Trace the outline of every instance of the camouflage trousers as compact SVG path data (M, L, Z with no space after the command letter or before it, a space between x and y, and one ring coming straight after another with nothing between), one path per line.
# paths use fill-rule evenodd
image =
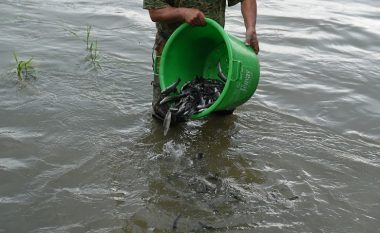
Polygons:
M153 61L153 68L154 74L152 84L151 82L153 89L153 97L152 101L153 115L160 119L164 117L159 115L157 109L161 91L159 77L159 71L161 55L166 42L166 40L157 34L156 36L155 43L153 49L153 55L152 53Z

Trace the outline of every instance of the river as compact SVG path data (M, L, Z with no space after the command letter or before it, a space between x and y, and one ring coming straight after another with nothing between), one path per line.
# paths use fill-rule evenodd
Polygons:
M142 5L142 0L91 0L0 0L0 232L60 232L322 232L377 232L380 228L380 77L380 3L376 0L258 1L257 29L260 45L261 80L254 96L229 116L212 116L176 125L164 137L161 123L151 117L151 50L156 29ZM239 5L227 9L225 31L244 39L244 26ZM21 80L17 78L14 52L20 61L32 59L33 77ZM87 49L93 43L93 51Z

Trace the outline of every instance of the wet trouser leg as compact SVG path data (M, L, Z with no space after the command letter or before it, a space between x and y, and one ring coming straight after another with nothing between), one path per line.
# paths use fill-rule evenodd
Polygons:
M158 75L154 75L153 81L152 82L153 92L152 107L156 106L158 104L160 96L161 91Z
M159 77L158 73L159 73L160 58L162 53L163 48L166 42L166 40L165 40L157 34L156 37L155 44L153 50L153 67L154 75L152 83L153 91L152 107L153 111L152 115L159 119L163 120L165 116L165 115L159 107L160 96L161 92Z
M154 75L154 77L152 83L153 91L152 108L153 112L152 113L153 116L161 120L165 119L164 118L164 116L162 112L160 111L159 106L159 105L161 90L158 75Z

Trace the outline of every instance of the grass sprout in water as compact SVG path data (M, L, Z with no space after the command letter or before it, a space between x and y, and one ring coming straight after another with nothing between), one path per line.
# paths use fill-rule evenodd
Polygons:
M91 33L92 27L91 25L87 25L86 32L86 37L85 41L87 46L86 48L88 51L90 47L89 46Z
M95 68L99 68L101 69L98 58L98 44L96 39L95 41L90 37L92 37L91 33L92 27L91 25L87 25L86 32L86 36L85 40L86 44L86 50L89 51L89 55L88 56Z
M85 38L83 40L86 44L86 51L88 51L89 52L86 58L87 59L92 63L95 69L99 68L102 69L99 62L99 56L98 43L96 39L94 42L93 37L91 31L92 31L92 27L91 25L87 25L86 28ZM73 35L77 38L82 40L80 36L77 33L70 29L64 29Z
M94 42L92 41L90 46L88 50L89 52L89 56L91 60L91 61L94 65L95 66L101 68L98 60L98 54L97 41Z
M13 53L16 63L16 68L17 76L19 81L24 81L32 78L35 79L36 79L34 67L33 68L32 62L33 58L31 58L25 61L19 59L17 56L16 52Z

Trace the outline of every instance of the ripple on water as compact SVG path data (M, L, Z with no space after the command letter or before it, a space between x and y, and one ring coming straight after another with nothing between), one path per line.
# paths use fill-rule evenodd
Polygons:
M378 2L373 0L347 1L260 1L257 29L261 45L260 59L262 72L259 88L253 98L235 111L231 116L206 118L172 126L167 136L163 137L162 124L150 118L151 85L151 52L155 29L140 1L124 0L109 1L41 0L13 1L5 0L0 2L0 51L2 55L0 81L0 232L135 232L172 231L174 224L179 232L213 231L218 232L372 232L379 227L379 153L378 100L379 46ZM37 80L22 87L17 85L12 54L14 49L22 59L32 57L38 71ZM239 5L227 10L226 30L244 40L244 26ZM100 70L93 69L84 40L86 25L93 25L92 38L98 41Z
M28 167L26 163L22 161L11 158L0 158L0 169L3 170L10 170L22 168L26 168Z

